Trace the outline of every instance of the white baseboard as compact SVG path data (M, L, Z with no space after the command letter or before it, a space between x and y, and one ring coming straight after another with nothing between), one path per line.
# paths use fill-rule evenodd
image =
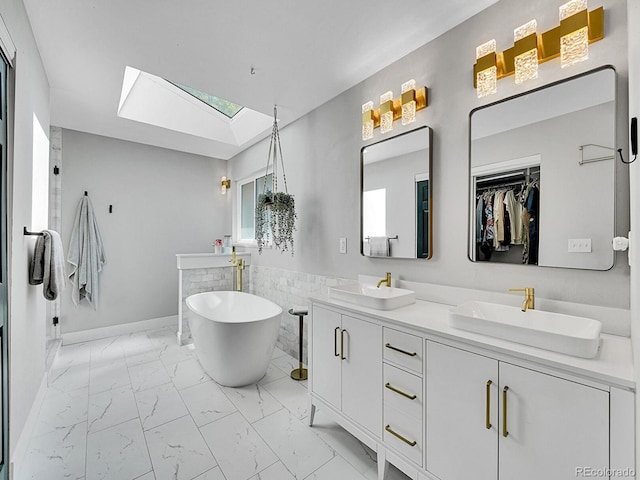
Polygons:
M32 405L28 416L19 438L11 455L10 463L9 476L10 480L22 478L16 471L16 465L19 471L28 448L30 439L34 430L41 407L44 401L48 385L48 375L46 371Z
M65 333L62 334L62 344L66 345L85 342L95 340L147 330L172 326L177 326L178 320L178 315L163 317L135 322L128 323L73 332Z

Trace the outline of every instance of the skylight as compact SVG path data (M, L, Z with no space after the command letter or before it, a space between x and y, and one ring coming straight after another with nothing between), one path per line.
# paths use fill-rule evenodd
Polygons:
M124 73L122 89L117 115L122 118L135 121L216 142L209 150L214 151L216 158L227 159L242 151L248 143L269 132L273 121L272 117L251 109L180 84L175 84L161 77L127 66Z
M229 118L233 118L238 112L245 107L234 103L188 86L167 80L167 81L196 98L207 104Z

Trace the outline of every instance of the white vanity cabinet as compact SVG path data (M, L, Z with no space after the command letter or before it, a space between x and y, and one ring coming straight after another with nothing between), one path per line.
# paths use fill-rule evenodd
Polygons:
M310 368L311 426L316 405L377 453L379 480L384 479L388 463L392 463L414 480L563 480L585 476L599 469L623 469L633 467L635 452L633 425L635 395L631 372L632 360L629 340L605 335L598 359L588 360L548 353L502 342L501 348L494 348L477 334L470 339L447 326L438 315L448 314L444 307L432 304L379 313L318 301L313 304L310 344Z
M313 305L311 360L312 376L311 387L313 393L356 423L378 437L382 436L382 400L380 387L382 380L382 326L325 308Z
M426 419L427 430L426 467L428 471L443 480L468 479L495 480L499 478L526 480L558 480L576 477L576 468L587 467L601 468L609 466L609 391L556 377L427 340L427 396Z

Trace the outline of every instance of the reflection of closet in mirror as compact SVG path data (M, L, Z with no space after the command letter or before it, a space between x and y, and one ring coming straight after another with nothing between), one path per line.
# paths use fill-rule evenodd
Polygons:
M431 154L430 150L431 132L429 126L416 129L365 147L361 150L362 180L362 207L361 252L363 256L389 258L431 258L431 211L430 207L431 187L430 182Z
M612 268L614 256L610 243L615 231L615 163L613 154L615 145L616 77L614 69L605 67L548 86L475 109L470 116L469 220L468 255L472 261L488 261L477 245L477 227L476 178L502 175L539 164L540 178L538 245L537 262L528 257L526 263L541 266L603 270ZM522 257L511 246L509 252L491 252L490 262L522 263Z
M472 227L472 234L475 239L475 249L472 253L474 261L496 261L507 263L538 264L538 239L540 220L539 216L540 192L540 171L539 156L534 156L524 160L532 164L525 166L523 161L504 162L494 173L487 173L487 169L477 169L485 172L473 172L473 182L476 216L476 221ZM514 164L521 164L520 168L512 169ZM511 169L505 164L512 164Z

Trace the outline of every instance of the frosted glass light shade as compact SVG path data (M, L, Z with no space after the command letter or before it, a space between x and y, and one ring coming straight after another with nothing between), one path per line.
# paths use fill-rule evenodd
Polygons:
M561 66L563 68L588 59L588 27L584 27L570 34L564 36L560 38L561 46L560 50Z
M497 92L497 66L494 66L477 72L476 77L477 98L482 98L486 96ZM479 59L491 53L496 53L496 42L494 38L476 48L476 59Z
M514 30L514 43L532 34L536 33L537 29L537 21L534 19L515 29Z
M374 121L371 112L373 109L373 103L374 102L370 101L362 105L362 112L363 116L362 127L362 139L367 140L373 138L374 128Z
M482 98L491 94L495 94L497 91L497 68L496 66L486 69L477 73L476 81L477 85L477 97Z
M415 122L416 118L416 109L415 86L415 80L412 79L402 84L401 88L402 98L402 125L406 125Z
M559 7L559 17L560 21L564 20L581 11L587 9L587 0L572 0L564 4Z
M560 38L560 49L561 67L563 68L588 59L588 25L585 26ZM587 0L572 0L559 7L559 16L561 22L579 12L587 9Z
M497 40L493 39L481 45L476 48L476 59L482 58L484 56L489 54L490 53L495 53L496 51L496 41Z
M393 130L393 121L394 117L393 106L393 95L392 91L388 91L380 96L380 105L381 103L380 112L380 133L382 134L387 133Z
M537 42L536 44L536 48L530 49L514 57L515 75L515 83L520 84L528 80L538 78L538 57ZM517 42L531 35L536 35L537 23L535 19L534 19L519 27L514 30L514 42Z

